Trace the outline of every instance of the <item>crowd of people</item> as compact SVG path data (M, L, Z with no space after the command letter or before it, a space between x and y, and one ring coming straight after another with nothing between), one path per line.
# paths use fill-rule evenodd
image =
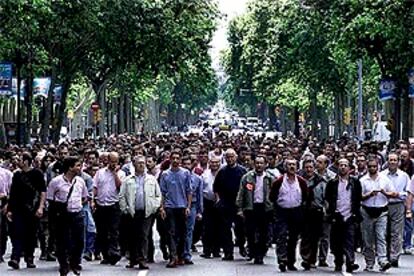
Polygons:
M278 269L282 272L297 270L296 251L300 253L303 270L333 266L335 271L355 272L359 267L355 260L355 252L362 252L365 260L364 271L373 271L377 260L379 270L383 272L393 267L398 267L400 254L412 254L412 210L414 190L414 145L404 140L389 146L373 142L358 142L345 138L337 140L329 139L321 141L311 138L282 137L273 139L263 136L239 135L235 136L219 135L214 138L195 135L166 134L162 135L122 135L94 140L80 139L58 145L35 143L29 146L7 145L0 153L0 196L2 211L0 218L0 257L3 262L9 236L12 246L9 267L19 269L22 256L28 268L35 268L35 249L39 248L41 261L58 261L60 275L66 275L71 271L80 276L83 261L99 261L103 265L115 265L124 257L128 259L127 268L149 269L149 264L154 262L155 246L153 229L159 232L159 247L168 268L192 264L196 243L202 242L201 258L220 258L224 261L233 261L235 245L243 258L258 265L263 264L267 252L275 245ZM327 256L333 253L334 263L328 265Z

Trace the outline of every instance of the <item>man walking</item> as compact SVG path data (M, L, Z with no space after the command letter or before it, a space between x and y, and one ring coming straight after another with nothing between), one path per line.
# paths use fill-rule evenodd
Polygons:
M171 168L164 172L162 174L160 178L160 187L162 195L162 201L160 211L161 217L166 220L169 237L168 246L169 244L170 261L167 265L168 268L174 268L178 265L183 265L184 263L183 256L184 252L186 228L186 217L190 215L192 199L191 180L191 175L189 171L180 167L181 163L181 152L177 151L171 152Z
M269 220L273 207L269 197L270 190L273 177L270 173L265 172L266 164L265 156L256 156L255 161L255 166L254 170L250 171L242 177L240 188L237 198L237 205L239 209L238 215L245 218L245 223L248 241L249 259L254 259L254 264L264 264L263 259L267 250L267 235Z
M120 206L122 213L130 215L130 228L129 247L129 263L126 268L133 268L137 265L139 265L139 269L150 269L146 263L146 259L148 255L148 238L153 218L161 203L161 193L156 177L145 172L146 164L145 156L136 156L133 160L135 175L132 175L126 178L123 182L120 193Z
M57 220L54 222L56 226L56 253L60 267L59 270L61 276L66 276L71 269L75 275L80 275L82 254L84 245L84 219L83 204L87 202L88 192L84 180L79 176L81 169L81 163L77 157L67 157L63 160L62 167L63 174L52 179L48 186L47 193L47 198L51 204L49 210L54 213L53 218Z
M213 188L216 195L216 204L220 210L222 227L221 236L221 240L224 253L223 261L230 261L234 260L233 250L232 225L235 224L235 234L239 248L240 254L244 257L247 255L244 247L245 239L244 228L242 218L238 217L237 214L236 198L239 190L241 178L247 172L245 168L237 164L237 153L232 149L228 149L225 153L225 157L227 165L220 169L214 181Z
M410 181L409 175L398 168L399 160L397 153L390 153L388 156L388 169L387 169L380 173L385 176L390 180L393 187L398 196L394 198L390 198L388 204L388 227L389 245L388 247L391 266L398 267L399 256L402 250L403 233L404 229L405 215L405 204L407 192L407 187Z
M384 272L390 268L391 266L387 258L387 251L386 234L388 219L388 198L399 196L394 190L393 185L387 177L378 173L379 164L377 158L370 158L368 162L368 174L361 178L362 196L362 203L361 214L363 219L361 225L363 240L363 253L366 263L365 271L373 271L375 260L375 256L377 256L380 267L380 271Z
M32 168L33 159L30 153L24 152L18 159L18 164L20 171L15 172L10 189L10 194L7 212L7 216L10 223L10 231L13 249L12 250L11 259L7 264L14 269L19 269L19 264L21 256L23 255L28 268L35 268L34 259L34 252L36 244L36 234L39 220L43 215L43 211L45 202L46 188L45 180L41 171Z
M286 173L277 179L272 185L270 195L270 199L274 205L275 215L276 253L280 271L285 273L287 268L292 271L298 271L295 266L297 241L302 229L299 225L303 225L303 207L308 201L309 196L306 181L298 175L296 174L297 168L297 163L295 159L289 158L285 162L285 169Z
M119 192L125 173L119 169L119 155L115 152L111 152L108 157L109 161L107 166L97 171L94 177L94 197L96 201L96 208L95 215L96 219L97 237L96 242L103 255L103 259L100 264L108 264L115 265L121 258L119 247L119 227L120 219L119 196Z
M338 162L338 177L333 180L329 181L326 187L326 200L328 204L327 212L328 221L332 222L331 233L331 249L334 255L335 271L341 273L345 255L346 263L346 272L351 273L359 268L355 261L354 245L355 235L355 227L360 221L361 186L359 180L350 176L350 171L349 160L341 158Z

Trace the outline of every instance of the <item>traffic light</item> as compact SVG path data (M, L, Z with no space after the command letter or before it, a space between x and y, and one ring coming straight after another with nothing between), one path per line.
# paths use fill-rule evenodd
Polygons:
M93 119L92 121L94 122L91 122L95 125L97 125L102 119L102 112L99 108L98 110L93 111Z
M346 125L350 125L351 121L351 108L349 107L347 108L346 109L345 107L343 116L344 124Z

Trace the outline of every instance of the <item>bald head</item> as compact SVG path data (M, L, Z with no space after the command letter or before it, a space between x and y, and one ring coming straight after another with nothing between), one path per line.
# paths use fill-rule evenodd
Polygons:
M237 152L236 154L235 150L230 148L231 149L227 149L225 153L225 157L227 164L231 167L232 167L236 166L237 156Z
M108 169L112 171L116 170L117 167L119 162L119 157L118 153L114 152L110 152L108 156Z

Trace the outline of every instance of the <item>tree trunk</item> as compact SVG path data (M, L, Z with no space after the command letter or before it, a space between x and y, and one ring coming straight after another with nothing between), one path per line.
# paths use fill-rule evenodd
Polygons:
M119 131L121 134L125 132L125 101L124 92L121 88L119 100L119 111L118 113L120 126L119 124Z
M311 109L311 122L312 120L311 131L312 137L317 137L317 122L318 118L317 105L317 90L312 88L309 95L310 99Z
M65 117L67 102L67 98L71 84L72 80L72 76L66 76L62 83L62 92L61 103L59 106L58 111L56 115L56 121L55 119L56 124L54 126L52 130L52 140L56 145L59 141L60 131Z
M56 68L54 64L52 64L51 69L51 80L50 89L49 89L47 98L46 103L44 107L44 116L43 123L42 123L40 136L42 143L47 143L49 140L49 131L52 118L51 119L53 104L53 91L55 86L56 72Z

